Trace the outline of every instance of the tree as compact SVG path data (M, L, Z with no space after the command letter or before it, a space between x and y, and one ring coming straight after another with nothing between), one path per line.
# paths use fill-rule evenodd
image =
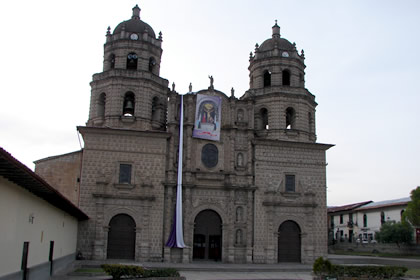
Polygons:
M420 226L420 187L417 187L417 188L411 191L411 200L408 204L406 209L403 215L403 221L407 221L413 226Z
M404 223L400 222L391 221L383 224L379 232L376 232L375 237L379 242L386 243L395 243L399 246L399 243L404 243L408 244L412 243L413 239L413 228L408 223Z

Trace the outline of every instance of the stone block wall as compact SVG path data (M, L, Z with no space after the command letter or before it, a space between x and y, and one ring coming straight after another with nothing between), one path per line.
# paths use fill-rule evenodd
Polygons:
M35 173L39 175L53 187L56 189L75 205L79 206L79 195L80 177L81 169L82 151L77 151L71 153L47 158L35 161Z

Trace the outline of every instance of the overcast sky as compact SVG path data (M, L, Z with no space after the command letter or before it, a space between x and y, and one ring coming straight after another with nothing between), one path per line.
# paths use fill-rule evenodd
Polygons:
M409 196L410 191L420 184L420 92L419 88L420 44L420 1L335 1L284 1L216 0L208 1L192 0L162 1L154 0L140 1L77 1L33 1L0 1L0 22L1 30L0 53L0 145L33 170L33 160L80 149L76 126L86 124L90 98L90 82L93 74L102 71L103 47L107 27L115 28L118 23L131 17L133 8L137 3L141 9L141 19L151 25L156 34L162 30L163 36L161 76L176 84L176 90L181 93L187 92L190 81L195 91L209 87L208 75L214 75L214 87L230 96L230 88L234 86L236 98L242 96L249 86L248 67L250 50L270 37L276 18L281 28L281 36L296 44L299 51L304 48L306 60L306 86L315 96L318 104L316 118L318 142L337 145L327 152L328 205L339 205L368 200L381 201Z

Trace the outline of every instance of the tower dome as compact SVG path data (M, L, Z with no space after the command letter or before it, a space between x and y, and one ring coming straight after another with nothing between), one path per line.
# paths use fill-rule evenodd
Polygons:
M146 32L155 39L156 37L155 33L151 26L140 19L140 13L141 9L140 9L137 4L132 10L133 10L133 14L131 19L121 22L115 29L113 33L113 35L121 34L123 30L129 34L135 33L139 35L144 33Z
M272 26L272 37L264 41L260 46L256 43L255 52L250 54L250 64L249 68L250 72L250 89L259 89L271 86L279 86L296 87L304 88L304 69L305 69L303 49L300 55L296 48L296 43L291 43L286 39L281 37L280 32L280 28L276 21L274 26Z
M264 41L259 48L259 52L271 51L275 49L285 50L286 51L291 51L295 50L295 46L286 39L280 37L280 28L277 24L277 20L272 28L273 32L272 38L270 38Z

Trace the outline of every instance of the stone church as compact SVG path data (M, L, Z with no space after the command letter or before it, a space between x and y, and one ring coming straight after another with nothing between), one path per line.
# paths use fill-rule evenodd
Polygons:
M54 156L36 161L35 171L68 197L88 215L89 219L79 223L78 248L86 259L129 259L141 261L193 262L199 260L213 260L228 263L266 263L293 262L310 263L317 257L327 255L326 168L326 152L332 145L316 143L315 98L305 87L305 57L303 51L298 52L296 46L280 36L280 28L276 23L272 28L272 36L256 47L249 57L249 89L238 99L232 93L226 94L215 89L212 78L209 88L194 92L177 93L160 74L162 49L162 35L155 33L151 26L140 19L140 7L134 6L131 18L120 23L113 31L108 27L104 49L103 71L93 75L89 115L86 125L77 128L84 141L84 149L69 154ZM182 165L183 236L186 248L172 248L165 246L173 225L177 191L177 173L179 161ZM194 137L194 132L202 122L216 126L218 120L219 140ZM198 115L200 97L218 98L220 104L200 107L204 115ZM180 116L183 116L182 162L178 160L180 136Z

